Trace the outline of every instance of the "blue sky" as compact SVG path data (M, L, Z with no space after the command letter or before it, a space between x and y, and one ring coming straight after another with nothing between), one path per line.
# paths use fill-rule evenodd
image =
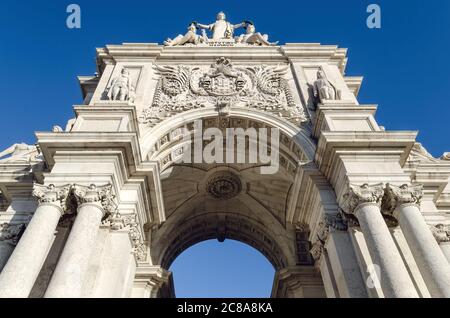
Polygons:
M184 32L188 23L193 20L205 23L213 21L216 13L223 9L231 21L252 20L259 31L269 34L272 41L289 42L317 42L349 48L349 62L346 75L363 75L365 79L359 97L360 103L379 104L377 121L389 130L420 130L419 139L435 157L450 149L449 132L450 106L450 1L446 0L388 0L355 0L337 1L333 0L223 1L133 1L40 0L16 1L9 0L0 2L0 23L2 74L0 78L1 109L0 124L0 150L16 142L34 143L34 131L47 131L57 124L63 126L73 114L71 106L82 102L76 75L92 75L95 71L95 47L126 42L161 42L166 38ZM254 296L269 295L274 273L268 274L266 261L261 259L260 255L239 244L207 242L187 250L174 264L177 290L182 291L181 295L207 296L203 283L214 281L216 285L211 288L216 296ZM79 31L66 29L66 7L71 3L80 4L82 11L82 27ZM379 31L366 28L366 6L371 3L378 3L382 9L382 27ZM185 273L195 277L195 281L176 280ZM261 282L250 289L246 288L251 280ZM218 253L214 260L222 260L212 265L210 255ZM234 267L238 256L240 267Z

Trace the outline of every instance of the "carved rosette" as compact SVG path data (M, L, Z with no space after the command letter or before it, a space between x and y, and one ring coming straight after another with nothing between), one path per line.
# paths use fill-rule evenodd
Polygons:
M350 185L348 192L344 196L344 200L342 204L342 208L345 213L353 216L357 207L363 204L374 204L381 208L382 199L384 194L383 185L381 184L372 185L366 184L361 185L363 186L354 185Z
M238 176L228 171L220 172L213 175L208 181L206 185L206 191L212 196L217 199L222 200L227 200L232 198L236 196L241 192L242 186L241 182Z
M69 185L60 186L56 187L54 184L46 185L34 184L32 195L37 198L39 204L43 204L48 203L53 204L63 209L64 213L67 209L66 201L69 194L71 190L71 186Z
M115 201L115 196L112 192L112 185L108 184L103 186L97 186L94 184L88 185L90 186L76 185L73 186L73 193L77 200L78 206L87 203L95 203L100 204L104 211L105 215L109 215L115 213L117 209L117 205Z
M4 224L0 224L0 242L5 242L15 246L18 242L22 234L25 229L26 225L25 223L16 224L6 223L2 223Z
M432 233L438 244L450 242L450 226L442 224L439 224L435 225L431 225L429 226Z
M395 217L394 213L397 208L402 205L407 204L420 205L420 202L423 195L423 185L409 185L405 184L401 186L396 186L391 184L387 184L384 195L382 205L382 210L383 214L390 215Z

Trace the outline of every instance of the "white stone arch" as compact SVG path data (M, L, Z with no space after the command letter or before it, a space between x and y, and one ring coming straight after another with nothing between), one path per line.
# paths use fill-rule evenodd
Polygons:
M293 140L301 149L304 154L306 159L310 161L314 160L316 149L316 142L310 137L310 133L305 129L286 120L269 113L254 109L237 107L231 109L227 117L238 117L256 121L273 128L278 128L283 133ZM159 139L169 134L171 130L180 127L196 120L218 117L218 113L216 109L212 108L202 108L188 111L175 115L166 119L149 129L145 129L140 139L141 150L145 161L151 149Z

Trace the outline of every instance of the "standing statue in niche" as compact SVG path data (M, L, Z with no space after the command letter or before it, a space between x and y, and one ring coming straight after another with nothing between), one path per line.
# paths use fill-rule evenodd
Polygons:
M110 84L107 88L107 96L109 100L124 101L130 100L130 96L133 97L135 88L132 86L130 76L129 69L123 68L120 75L112 80Z
M241 24L232 25L230 22L226 21L226 14L220 11L217 15L216 21L213 23L208 25L197 23L197 27L201 29L206 29L212 31L212 40L216 41L224 39L233 39L234 30L244 26L245 22L239 23Z
M314 88L313 86L314 93L314 97L318 98L321 102L325 101L326 100L337 100L341 99L341 92L332 84L330 82L327 78L323 69L319 69L317 73L317 79L314 83Z
M256 29L254 25L251 21L245 21L244 24L245 22L244 28L245 26L246 33L243 34L235 38L236 39L236 43L245 43L254 45L269 46L277 45L278 43L279 42L271 43L268 40L268 35L266 34L262 34L258 32L256 32Z
M192 22L188 27L188 31L184 36L180 34L175 38L173 40L169 38L165 41L164 40L164 45L167 46L175 46L182 45L190 43L191 44L196 44L201 43L205 41L204 37L201 36L196 33L197 29L196 24L196 22Z

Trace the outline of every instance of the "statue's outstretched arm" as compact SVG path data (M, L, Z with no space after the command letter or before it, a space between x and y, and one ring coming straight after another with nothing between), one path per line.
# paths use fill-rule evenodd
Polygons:
M235 29L239 28L244 27L246 26L246 22L241 22L241 23L233 25L234 30Z
M213 24L206 25L204 24L198 23L195 25L199 28L204 29L211 29L213 25Z

